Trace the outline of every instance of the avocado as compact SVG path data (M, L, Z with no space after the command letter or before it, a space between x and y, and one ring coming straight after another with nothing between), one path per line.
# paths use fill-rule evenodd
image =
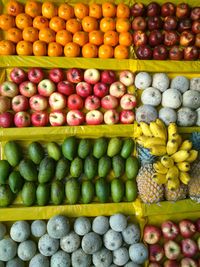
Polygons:
M92 147L91 142L91 140L87 139L81 139L78 146L78 156L83 159L85 159L90 153Z
M120 138L114 137L113 139L112 137L109 141L107 151L107 155L110 157L112 157L120 153L122 145L122 140Z
M33 142L30 144L29 145L27 149L28 151L28 157L36 164L40 164L41 160L44 158L45 154L44 148L42 146L39 142Z
M51 188L51 200L54 205L59 205L63 203L64 199L64 186L62 182L57 180L53 182L52 181Z
M133 153L134 147L134 143L133 139L129 138L128 138L124 140L123 143L122 148L120 154L124 159L126 159Z
M25 182L24 186L23 186L21 195L23 204L26 206L31 206L35 203L36 199L36 186L34 182Z
M7 185L0 185L0 207L6 207L10 205L13 201L14 199L14 195L11 190L9 186Z
M117 178L123 175L125 170L125 160L119 155L117 155L113 157L112 160L112 166L114 174L115 177Z
M7 182L9 175L12 170L12 168L8 161L6 160L0 160L0 184L5 184Z
M93 150L93 156L98 159L99 159L106 154L108 144L107 143L107 139L103 137L101 137L99 138L94 141Z
M99 177L106 177L109 173L110 172L112 167L112 163L111 158L106 155L104 156L103 156L99 159L98 166L98 173Z
M39 206L44 206L48 204L50 199L50 188L49 184L39 184L37 187L36 191L36 195L37 203Z
M68 175L70 168L70 161L63 157L64 158L59 159L56 164L55 174L55 178L58 180L62 180L63 179Z
M127 180L125 184L125 192L126 200L129 202L135 201L137 197L137 186L135 181L131 180Z
M80 188L79 181L77 179L73 178L72 178L66 182L65 188L65 192L67 200L69 204L75 204L79 201L80 193Z
M87 156L84 162L84 172L87 178L87 179L91 180L92 179L97 175L97 171L98 167L96 159L91 155L92 156Z
M76 155L77 151L77 141L75 137L73 136L69 137L67 137L64 141L62 145L62 152L65 158L66 158L71 161L73 160Z
M83 160L81 158L77 157L75 158L74 159L71 163L70 170L70 172L71 176L77 178L82 174L83 170Z
M111 181L111 194L113 202L118 203L122 201L124 194L124 185L122 181L123 180L121 180L117 178L116 178Z
M55 171L55 163L54 159L47 156L41 161L41 162L39 166L39 168L38 179L39 183L44 183L48 182L54 177Z
M127 177L127 179L135 179L138 173L139 169L139 164L138 159L134 156L129 156L126 160L125 168L125 172Z
M47 150L48 156L52 158L56 161L57 161L61 158L62 154L60 146L56 143L55 142L51 142L47 144Z
M22 151L19 145L19 144L14 141L9 141L5 144L4 151L5 155L7 160L12 167L16 167L19 163L23 156Z
M103 178L99 178L96 182L95 185L95 189L96 195L99 201L99 202L103 203L108 202L110 194L110 186L108 182Z
M24 180L20 174L19 171L14 171L12 172L11 172L8 179L8 183L12 192L16 194L17 192L18 194L20 190L21 191L22 188L24 183Z
M38 177L37 167L32 160L28 159L24 159L20 162L19 167L19 171L22 177L27 181L37 181Z
M87 181L83 181L82 184L81 191L82 199L82 203L85 204L91 203L94 197L95 192L94 185L92 182L93 181L88 180Z

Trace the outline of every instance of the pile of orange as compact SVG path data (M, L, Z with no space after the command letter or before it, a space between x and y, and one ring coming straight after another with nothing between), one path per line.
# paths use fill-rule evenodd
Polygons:
M46 2L42 3L30 0L24 5L14 0L11 0L6 7L6 14L0 15L0 27L5 33L5 40L0 41L0 55L11 55L16 54L21 55L50 56L82 57L89 58L111 58L124 59L129 57L129 48L132 43L132 35L130 32L131 27L130 16L130 9L126 4L122 3L116 5L112 3L108 2L101 4L95 4L88 5L81 3L77 3L73 6L66 3L61 4L58 6L51 2Z

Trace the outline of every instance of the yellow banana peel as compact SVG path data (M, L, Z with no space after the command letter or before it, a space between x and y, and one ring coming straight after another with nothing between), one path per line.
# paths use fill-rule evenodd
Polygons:
M142 130L143 135L150 137L154 136L153 135L150 129L150 127L147 123L143 122L140 122L140 126Z
M168 155L171 155L177 152L179 146L177 141L174 139L170 139L172 140L168 140L167 144L166 149Z
M165 146L165 140L161 138L157 137L150 137L146 140L145 145L145 147L148 148L150 148L155 145L160 145Z
M184 140L186 141L183 141L179 149L180 150L187 150L188 151L192 149L192 142L188 140Z
M171 156L174 161L174 162L178 163L179 162L188 161L188 159L189 155L190 155L188 151L184 150L180 150L178 151L172 155Z
M176 164L176 165L180 171L187 172L190 170L190 163L186 161L184 162L180 162Z
M150 150L152 155L158 156L162 156L166 154L166 146L159 145L155 145L153 146L152 146Z
M190 150L189 153L189 157L188 155L187 161L191 163L192 162L196 160L198 156L198 151L194 150Z
M159 161L158 161L154 163L153 166L156 172L160 174L166 174L168 172L168 168L167 168Z
M168 155L164 155L161 159L161 162L163 165L164 166L167 168L170 168L174 166L174 160L170 157Z
M166 175L164 174L156 173L152 175L152 178L157 184L162 185L160 184L165 184L167 180L166 179Z
M168 190L175 190L179 188L180 186L180 181L177 177L176 179L171 179L173 180L169 179L167 182L167 186Z
M164 139L164 141L166 137L165 134L164 130L155 122L151 122L150 125L150 129L154 137L158 137Z
M157 118L156 121L157 125L163 130L165 136L165 140L167 140L167 128L163 121L161 119Z
M171 139L174 134L178 134L178 128L176 124L177 123L170 123L168 127L168 139Z
M169 180L177 179L179 176L179 169L174 165L173 167L169 168L167 174L166 175L166 179L168 180L171 179Z
M190 173L184 172L180 172L179 174L179 178L182 183L186 185L188 184L191 178L189 174Z

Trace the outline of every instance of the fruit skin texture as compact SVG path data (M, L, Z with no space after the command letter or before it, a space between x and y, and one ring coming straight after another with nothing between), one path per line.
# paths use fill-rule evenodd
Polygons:
M161 236L161 230L157 227L152 225L149 225L145 226L144 230L144 234L143 239L147 244L155 244L160 240Z

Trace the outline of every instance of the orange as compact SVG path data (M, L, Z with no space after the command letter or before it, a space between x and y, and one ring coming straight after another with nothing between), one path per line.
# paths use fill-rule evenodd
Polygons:
M67 20L74 17L74 8L68 4L66 3L64 3L60 5L58 9L58 16L63 19L66 20Z
M24 11L24 8L23 4L20 3L14 0L10 0L12 1L9 1L6 7L6 11L8 15L16 16Z
M23 30L24 28L31 27L32 25L32 18L28 15L24 13L22 13L16 16L16 25L18 28Z
M54 3L50 2L44 2L42 5L42 15L49 19L50 19L55 16L57 16L58 12L58 10L56 6L55 7Z
M49 21L46 17L42 16L38 16L34 18L33 23L33 27L34 27L40 30L46 28L50 27L49 26Z
M119 34L115 31L109 31L105 33L104 36L104 44L107 45L112 46L116 46L118 44L119 38Z
M13 42L13 43L17 43L23 39L22 36L22 31L20 29L16 28L11 28L7 31L6 38L6 39Z
M62 30L56 33L56 42L64 46L68 43L71 42L72 42L73 36L72 38L72 34L68 31L66 30Z
M16 49L16 51L18 55L26 56L31 55L32 55L33 51L33 46L31 42L25 41L21 41L17 44Z
M82 23L82 27L85 32L92 32L90 31L98 30L98 23L97 19L89 16L87 16L83 18Z
M82 46L89 42L89 35L88 33L83 31L78 31L80 32L76 32L73 36L73 42L79 44L81 46Z
M82 56L85 58L96 58L98 55L98 47L96 45L89 43L85 44L82 48Z
M131 46L133 42L133 40L132 36L130 32L123 32L119 34L119 44L122 45L127 46Z
M23 34L23 39L26 41L33 42L37 41L39 36L39 32L38 29L37 29L33 27L27 27L29 28L25 28L23 31L22 36Z
M70 19L66 22L66 30L67 30L72 33L74 33L78 31L81 31L82 29L82 27L81 22L74 18Z
M89 15L89 9L88 5L87 5L83 3L76 3L74 7L74 11L75 15L78 19L82 19L87 16Z
M56 37L56 35L54 31L52 29L48 28L43 28L45 29L41 29L39 32L39 40L43 41L47 43L54 42Z
M59 30L63 30L67 27L66 26L65 20L57 16L56 16L52 18L49 23L49 27L56 32L61 31Z
M130 19L124 18L117 18L116 23L116 31L121 33L122 32L126 32L130 30L131 28L131 24L129 20Z
M99 47L98 56L100 58L106 59L107 58L112 58L114 53L114 51L113 47L109 45L104 44Z
M127 59L129 56L129 48L127 46L121 45L119 45L115 47L114 52L114 58L119 59Z
M33 52L34 56L46 56L47 54L47 44L45 42L38 40L34 42L33 45Z
M102 4L102 11L103 17L110 17L114 18L116 15L116 8L115 4L108 2L106 2Z
M113 31L115 30L116 26L115 20L113 18L109 18L107 17L102 19L101 18L100 25L100 29L102 32Z
M130 16L130 10L129 6L123 3L121 3L117 5L117 9L116 14L117 18L129 18Z
M89 9L89 16L93 17L97 19L100 19L102 16L102 6L100 4L94 3L92 4L90 4Z
M48 44L48 56L54 57L58 57L63 55L63 49L62 45L55 42L52 42Z
M89 33L89 41L90 43L98 46L102 44L103 44L104 33L101 31L93 31Z
M25 9L25 13L27 14L33 18L37 16L40 16L42 12L42 4L39 2L30 0L26 2Z
M15 54L15 47L14 43L10 42L12 41L7 40L4 40L0 41L0 55L11 55Z
M64 49L64 53L66 57L76 57L80 56L80 46L77 44L73 42L69 42L69 43L65 45Z
M6 31L11 28L15 27L15 20L13 16L7 14L3 14L1 15L0 16L0 29L4 30L5 31Z

